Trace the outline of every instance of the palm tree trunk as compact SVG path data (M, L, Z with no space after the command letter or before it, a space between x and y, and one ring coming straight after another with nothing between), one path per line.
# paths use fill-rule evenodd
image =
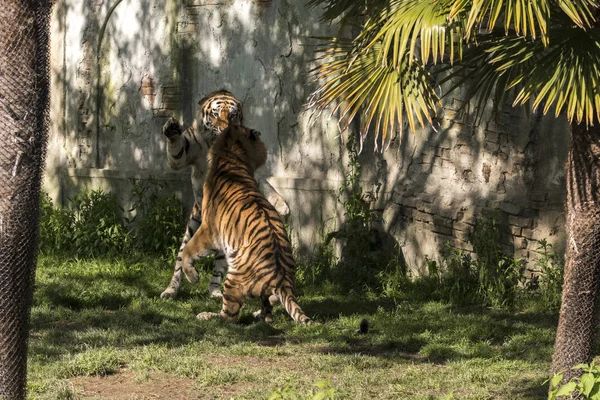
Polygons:
M598 201L600 186L600 126L588 127L583 125L571 124L571 145L567 165L567 185L566 226L567 240L565 274L561 307L552 363L552 371L556 373L565 371L565 378L569 379L578 373L569 369L580 363L589 363L593 354L598 318L598 305L600 282L600 210Z
M47 136L47 111L49 88L48 44L49 33L50 1L38 0L4 0L0 9L0 398L7 400L25 399L26 389L26 370L29 312L31 301L37 251L37 237L40 187Z

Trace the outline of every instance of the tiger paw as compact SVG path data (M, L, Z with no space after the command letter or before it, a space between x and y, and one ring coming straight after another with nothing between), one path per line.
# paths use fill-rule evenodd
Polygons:
M273 193L268 197L268 201L274 206L276 210L279 214L284 220L289 216L290 212L289 206L288 205L286 201L279 195L275 193Z
M202 312L198 314L197 315L197 319L202 320L206 320L214 318L219 316L219 314L218 313L210 312Z
M164 299L169 298L175 298L177 295L177 290L176 290L173 288L169 287L161 293L160 298Z
M182 127L178 120L171 116L165 124L162 129L162 133L170 140L174 140L176 136L181 135L182 131Z
M192 283L197 283L199 279L199 276L197 270L192 266L186 266L185 263L182 269L188 281Z
M253 313L253 315L256 319L263 320L267 323L272 323L273 321L272 315L271 313L263 314L262 310L257 310L257 311Z
M220 288L209 288L209 295L210 297L221 298L223 297L223 294Z

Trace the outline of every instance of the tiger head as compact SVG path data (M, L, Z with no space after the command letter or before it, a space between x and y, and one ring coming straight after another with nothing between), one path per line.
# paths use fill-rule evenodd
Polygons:
M250 166L253 172L258 168L266 163L267 157L267 149L264 143L260 138L261 132L239 125L230 125L218 138L216 142L211 149L210 159L214 159L216 154L234 153L237 157L234 159L240 160L246 165Z
M205 130L215 136L219 136L229 125L240 125L243 123L242 102L234 96L228 91L223 89L209 94L199 102L199 116Z

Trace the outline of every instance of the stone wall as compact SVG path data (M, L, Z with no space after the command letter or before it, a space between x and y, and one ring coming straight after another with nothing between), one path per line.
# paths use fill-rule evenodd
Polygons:
M59 0L55 9L52 30L52 130L46 172L46 189L59 204L83 186L101 187L118 193L126 204L133 183L151 176L167 182L169 188L191 206L191 191L188 172L168 171L161 127L169 116L176 116L187 126L192 120L198 100L211 91L225 87L244 101L246 124L260 131L270 151L266 169L270 182L290 204L294 237L301 251L308 253L322 237L322 232L336 229L343 224L343 210L334 195L347 173L347 157L335 117L309 118L302 105L314 86L308 76L314 56L310 37L337 33L337 27L320 24L320 11L289 0L193 0L177 1L141 0ZM566 159L567 123L537 116L529 119L508 109L497 122L486 116L477 122L464 110L460 93L444 101L445 107L435 130L427 127L413 134L406 130L397 134L387 152L374 154L368 141L361 155L365 190L379 189L377 202L373 205L384 218L379 230L402 252L409 266L416 271L423 270L425 256L436 259L447 241L468 251L467 234L479 216L498 209L498 218L505 223L506 232L503 246L517 257L531 258L540 238L564 248L563 212L564 174L562 165Z

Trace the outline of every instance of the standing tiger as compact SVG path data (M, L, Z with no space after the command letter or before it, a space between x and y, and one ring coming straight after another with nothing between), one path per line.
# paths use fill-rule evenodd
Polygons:
M184 247L199 227L202 221L201 210L203 187L207 169L207 157L210 148L219 134L231 124L236 125L243 123L242 102L225 89L210 93L200 101L197 115L192 125L183 131L182 127L176 119L170 118L165 124L162 131L168 140L167 147L168 163L171 169L178 170L191 166L191 179L195 201L188 221L182 243L179 250L173 276L168 287L161 293L161 298L174 298L177 294L182 280L181 263L181 254ZM209 284L209 295L216 297L222 296L221 287L221 281L227 271L227 263L222 252L218 252L215 256L212 277ZM289 209L285 201L269 184L265 178L259 180L261 189L275 206L282 216L289 215Z
M297 304L294 292L296 266L292 253L291 244L282 220L276 210L258 190L258 184L254 177L254 172L267 161L267 150L257 131L240 126L230 125L217 139L209 153L209 168L204 187L202 207L203 220L199 229L185 247L182 254L183 271L190 282L198 281L198 274L192 263L195 258L209 255L220 248L225 254L229 267L224 285L223 304L220 316L230 321L235 321L243 303L248 297L259 297L261 301L261 310L253 315L268 322L272 321L270 296L275 295L296 323L307 324L312 322ZM208 319L220 314L205 312L198 314L198 319Z

